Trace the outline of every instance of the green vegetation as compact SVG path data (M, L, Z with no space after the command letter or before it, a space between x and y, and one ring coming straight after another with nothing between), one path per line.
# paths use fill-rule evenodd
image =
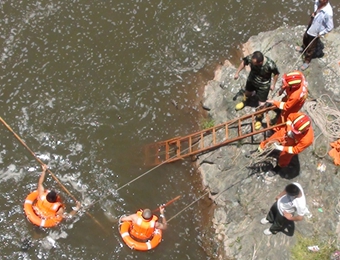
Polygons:
M202 130L210 128L215 126L215 123L213 119L209 117L210 118L202 118L200 122L200 127Z
M301 235L297 235L297 242L292 249L291 253L292 259L297 260L326 260L330 259L330 257L337 249L335 246L334 240L332 241L322 241L319 237L315 236L310 238L302 237ZM309 245L310 246L314 246L314 244L318 246L320 250L317 252L313 252L308 250Z

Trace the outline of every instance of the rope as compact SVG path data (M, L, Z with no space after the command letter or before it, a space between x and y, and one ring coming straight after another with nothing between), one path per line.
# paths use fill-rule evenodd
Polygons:
M301 54L298 58L296 62L296 63L291 67L294 68L304 54L310 45L318 38L320 37L318 36L316 37L310 42L306 48L304 48L303 52Z
M306 102L304 105L308 113L315 123L326 137L331 140L336 140L340 138L340 112L335 104L332 100L329 95L323 93L317 100ZM332 106L329 105L332 104Z
M117 192L125 187L129 185L135 181L139 179L152 171L156 169L162 165L166 163L170 160L176 157L178 155L175 155L164 161L160 164L156 166L142 174L128 182L120 187L116 189L116 193ZM84 210L88 210L88 209L102 200L106 198L113 193L111 191L96 201L90 204L83 208ZM184 148L183 152L187 151L189 148L189 147L185 149Z
M188 208L190 207L199 200L208 194L209 194L209 191L208 191L202 195L197 199L195 200L183 209L166 221L169 222L180 214Z

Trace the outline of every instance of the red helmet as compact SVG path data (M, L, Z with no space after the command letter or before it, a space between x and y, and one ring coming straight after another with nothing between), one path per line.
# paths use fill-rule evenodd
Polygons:
M311 122L310 118L306 115L300 115L293 121L291 127L292 125L292 132L295 134L301 134L305 132L310 128Z
M304 75L299 71L294 71L283 75L282 80L282 88L285 88L290 87L293 89L299 88L303 79L304 79Z

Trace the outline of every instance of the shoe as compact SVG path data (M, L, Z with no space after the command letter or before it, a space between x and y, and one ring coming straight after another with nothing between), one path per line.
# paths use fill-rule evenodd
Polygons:
M303 48L300 46L295 46L295 50L301 53L303 52Z
M266 229L262 232L266 235L269 236L273 234L269 229L270 228Z
M274 172L276 171L270 170L264 174L266 175L264 176L269 177L273 177L278 173Z
M237 111L242 110L245 106L245 102L241 101L243 102L238 103L235 107L236 112Z
M258 121L256 121L254 126L255 128L255 130L257 130L261 129L262 125L262 122Z
M300 68L301 71L305 71L309 66L309 63L303 63Z
M262 222L260 223L264 225L270 222L265 218L262 218L260 222Z

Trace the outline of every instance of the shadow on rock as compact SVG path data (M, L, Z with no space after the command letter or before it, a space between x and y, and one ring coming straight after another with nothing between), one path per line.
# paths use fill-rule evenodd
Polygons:
M280 169L279 174L281 178L284 178L289 180L294 178L298 176L300 172L300 163L298 157L298 155L294 155L290 163L287 167L284 167Z

